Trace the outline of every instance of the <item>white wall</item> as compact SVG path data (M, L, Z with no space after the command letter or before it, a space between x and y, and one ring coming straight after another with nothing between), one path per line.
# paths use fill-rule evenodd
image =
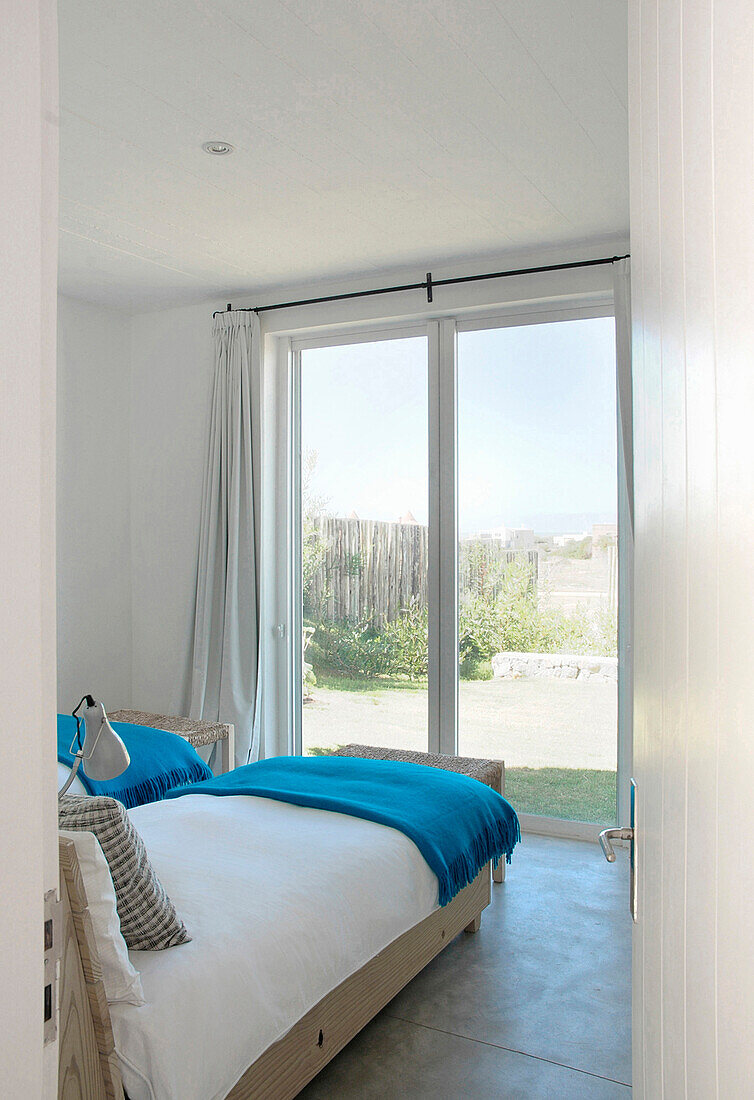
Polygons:
M108 710L126 706L178 714L188 713L199 516L212 376L211 307L203 306L134 316L62 296L59 300L57 558L58 608L58 707L69 712L85 690L103 699Z
M754 883L751 837L754 830L754 584L751 577L754 540L754 230L754 107L754 8L749 0L633 0L631 7L631 206L633 283L636 530L635 582L635 772L639 785L639 922L635 930L634 1093L638 1098L727 1098L751 1096L754 1077L754 940L751 935Z
M0 827L2 838L0 875L0 1096L28 1100L56 1096L57 1052L55 1044L43 1048L43 900L45 891L57 887L57 838L55 772L55 583L54 579L55 407L55 303L57 221L57 82L55 5L47 0L7 0L3 3L0 42L0 127L4 149L0 162L0 513L4 530L0 539Z
M103 700L107 710L130 705L132 666L130 475L130 318L125 314L59 296L58 309L57 498L57 574L58 708L69 713L86 691Z
M133 701L137 708L179 714L188 714L199 524L213 373L211 307L205 305L136 316L132 323L132 458L131 473L133 652Z

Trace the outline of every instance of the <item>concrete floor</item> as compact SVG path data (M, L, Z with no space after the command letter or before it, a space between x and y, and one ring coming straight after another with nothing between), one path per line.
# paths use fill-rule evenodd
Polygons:
M493 898L477 935L461 935L387 1006L301 1094L303 1100L471 1100L494 1097L509 1100L629 1100L631 1091L630 977L631 927L627 906L628 871L625 851L620 853L618 865L607 865L597 845L527 835L516 851L504 885L493 885Z

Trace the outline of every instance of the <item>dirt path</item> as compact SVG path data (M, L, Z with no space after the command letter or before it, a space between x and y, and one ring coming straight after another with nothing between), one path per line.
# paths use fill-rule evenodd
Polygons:
M459 753L505 759L507 766L556 767L614 769L616 761L617 695L615 686L610 684L534 679L509 681L461 682L459 710ZM303 723L304 749L357 742L427 750L427 693L407 690L339 691L327 688L314 688L314 701L304 706Z

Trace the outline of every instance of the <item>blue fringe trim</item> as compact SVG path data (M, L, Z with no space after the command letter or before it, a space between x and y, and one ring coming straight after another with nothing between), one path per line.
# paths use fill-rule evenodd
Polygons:
M511 811L510 815L499 819L492 825L486 827L475 838L470 848L456 856L449 865L446 873L438 874L439 886L439 905L443 906L449 903L461 890L472 882L486 863L504 857L509 865L514 847L521 840L520 827L517 815Z
M195 766L188 768L176 768L144 779L135 784L122 787L118 787L116 783L94 783L79 771L79 776L90 794L106 795L119 801L127 808L133 808L140 805L161 800L169 790L175 787L193 784L213 777L211 769L203 763L201 768Z

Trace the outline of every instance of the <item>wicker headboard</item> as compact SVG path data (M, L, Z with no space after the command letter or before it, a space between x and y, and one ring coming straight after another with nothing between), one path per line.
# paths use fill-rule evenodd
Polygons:
M62 909L62 945L59 1009L59 1100L124 1100L123 1086L115 1052L112 1027L86 894L73 841L62 836L59 840L60 890Z

